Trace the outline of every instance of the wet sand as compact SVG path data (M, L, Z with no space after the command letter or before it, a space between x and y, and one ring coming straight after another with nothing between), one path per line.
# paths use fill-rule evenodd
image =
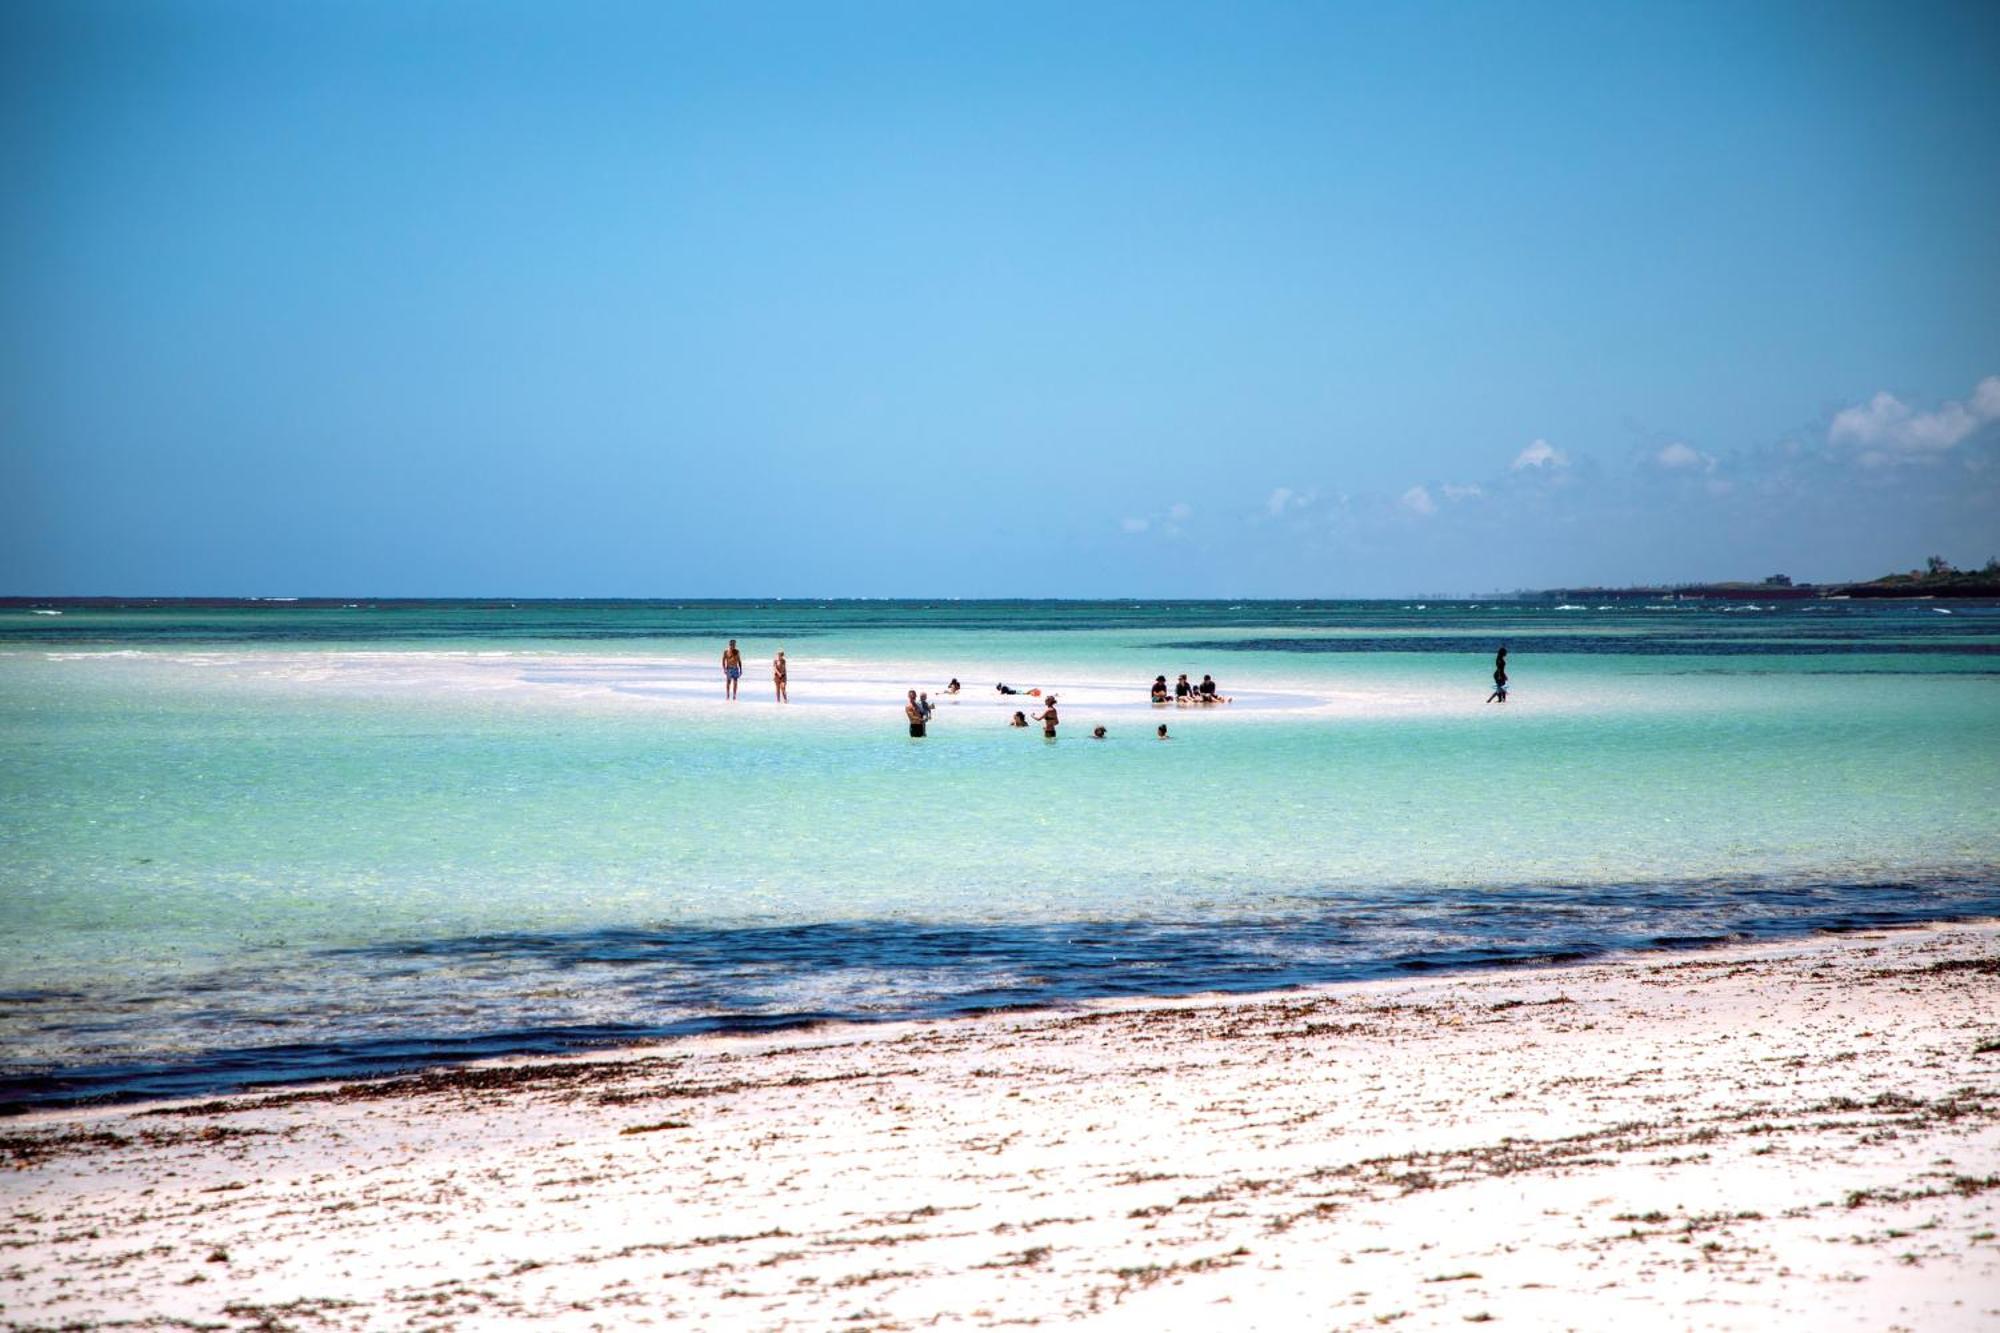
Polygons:
M0 1313L8 1327L296 1328L634 1327L690 1319L712 1327L820 1329L1082 1325L1155 1329L1449 1327L1490 1321L1531 1328L1968 1329L2000 1325L2000 924L1986 923L1517 972L1356 984L1299 992L679 1042L582 1060L497 1065L200 1104L38 1115L5 1124Z

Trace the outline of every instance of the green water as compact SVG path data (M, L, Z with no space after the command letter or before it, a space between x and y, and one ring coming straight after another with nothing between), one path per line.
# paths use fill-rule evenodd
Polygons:
M0 1028L19 1079L91 1066L200 1065L214 1051L587 1028L623 1031L731 1015L944 1009L973 991L1089 993L1059 941L1072 923L1115 923L1156 988L1293 979L1457 951L1615 948L1654 939L1994 911L2000 904L2000 615L1977 608L1655 614L1496 607L905 608L871 603L800 607L356 611L0 613ZM994 679L1065 694L1060 740L1009 727ZM1237 702L1206 709L1149 707L1147 680L1212 670ZM967 683L917 742L902 727L901 688ZM895 941L926 930L981 941L978 966L902 956ZM737 633L751 664L739 703L720 701L719 633ZM792 704L776 706L763 664L782 635L792 666ZM1511 644L1512 700L1487 706L1490 650ZM804 941L774 962L731 957L775 938ZM1148 959L1143 942L1164 928L1176 942Z

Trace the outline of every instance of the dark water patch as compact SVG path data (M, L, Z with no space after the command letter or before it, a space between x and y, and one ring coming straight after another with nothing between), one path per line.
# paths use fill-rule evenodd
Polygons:
M1191 631L1237 629L1452 630L1481 625L1479 646L1490 652L1487 635L1538 632L1541 627L1607 627L1626 632L1738 637L1800 635L1836 638L1893 632L1912 639L1990 635L2000 630L2000 617L1989 604L1959 603L1945 616L1924 605L1863 603L1786 603L1771 605L1687 604L1668 611L1630 602L1566 611L1538 601L1150 601L753 599L747 600L590 600L305 598L293 600L103 598L51 599L0 598L0 645L58 647L306 646L461 643L630 643L650 640L719 642L726 637L808 639L821 635L886 631L951 632Z
M1707 948L1726 943L2000 916L2000 871L1872 881L1747 879L1663 883L1329 891L1291 896L1276 910L1211 918L964 924L876 921L485 934L264 957L213 984L198 1015L173 1015L173 1055L154 1043L177 997L149 989L119 997L78 995L63 1005L67 1026L40 1029L82 1051L121 1041L129 1056L44 1065L0 1062L0 1112L80 1103L202 1096L262 1085L368 1077L501 1056L542 1055L695 1033L768 1031L824 1022L946 1017L1106 998L1258 991L1407 974L1574 963L1626 950ZM300 1032L293 1041L255 1044L245 1034L278 1023ZM547 995L588 995L591 1019L582 1022Z
M1510 656L1517 662L1540 655L1629 656L1815 656L1845 654L1918 655L1953 654L2000 655L2000 643L1970 642L1952 638L1930 641L1895 638L1814 639L1777 637L1770 640L1646 635L1539 635L1519 637L1509 642ZM1442 634L1388 636L1266 637L1169 642L1154 646L1161 651L1198 652L1252 652L1306 654L1367 654L1396 653L1490 655L1496 647L1495 638Z

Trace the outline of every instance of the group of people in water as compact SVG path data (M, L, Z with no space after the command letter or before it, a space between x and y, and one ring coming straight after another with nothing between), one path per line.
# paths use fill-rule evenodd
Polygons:
M1177 706L1227 704L1232 698L1221 694L1212 676L1205 673L1198 684L1191 684L1187 673L1182 673L1170 688L1163 673L1157 675L1148 692L1154 706L1173 704ZM908 690L905 711L912 738L924 738L935 708L926 691ZM725 683L725 699L736 700L744 660L735 639L729 639L721 660ZM1503 643L1498 650L1493 673L1494 690L1485 702L1505 704L1508 696L1507 648ZM1057 697L1049 694L1032 720L1042 724L1045 738L1055 739L1060 721ZM772 675L776 702L788 703L788 667L783 649L777 650L772 663ZM1040 687L1019 688L1000 682L994 687L999 696L1043 697ZM1009 727L1027 728L1031 720L1024 709L1013 712ZM962 692L962 684L955 676L941 693L954 697ZM1092 739L1107 739L1107 729L1100 725L1092 729ZM1167 725L1156 726L1156 739L1169 740Z
M1051 693L1044 698L1041 710L1030 717L1026 710L1014 710L1009 723L1010 728L1027 729L1032 721L1041 723L1045 739L1056 740L1060 723L1059 698ZM905 711L911 738L924 738L935 709L926 692L911 690L906 695ZM996 683L996 691L1004 695L1022 695L1043 698L1040 688L1019 689ZM955 696L963 690L960 682L954 677L942 693ZM1108 729L1098 724L1090 732L1092 740L1108 739ZM1156 728L1156 739L1169 740L1168 728L1163 724Z

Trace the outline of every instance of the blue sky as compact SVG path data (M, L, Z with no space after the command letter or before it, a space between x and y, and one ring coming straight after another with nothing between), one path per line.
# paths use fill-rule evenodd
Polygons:
M531 595L1388 595L1693 578L1870 576L1938 554L1967 565L2000 553L2000 8L1971 4L929 5L13 2L0 13L0 504L0 592Z

